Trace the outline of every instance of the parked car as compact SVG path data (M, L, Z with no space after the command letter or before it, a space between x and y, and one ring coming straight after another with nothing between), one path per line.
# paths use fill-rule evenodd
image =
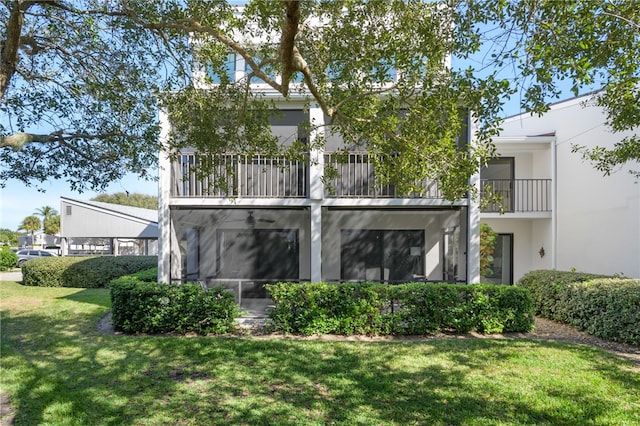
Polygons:
M16 252L18 256L17 266L20 267L27 261L31 259L45 257L52 257L57 255L44 250L24 249Z

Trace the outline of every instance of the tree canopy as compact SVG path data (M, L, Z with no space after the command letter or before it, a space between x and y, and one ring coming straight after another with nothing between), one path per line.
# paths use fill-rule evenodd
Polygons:
M109 203L128 206L157 210L158 208L158 197L153 195L148 195L137 193L118 192L113 194L101 194L91 199L93 201Z
M490 140L499 130L502 103L506 97L521 93L524 111L542 112L559 93L562 79L571 81L575 93L599 84L598 102L609 112L609 123L615 131L636 129L640 121L638 45L639 3L622 0L566 2L534 0L516 2L491 0L431 2L417 1L250 1L241 9L225 1L135 0L14 1L5 2L0 10L2 46L0 69L0 157L5 165L0 172L0 181L14 178L29 183L63 177L76 189L100 189L129 171L144 176L155 164L159 147L156 107L161 104L168 112L174 130L167 142L172 153L189 145L204 153L232 152L274 154L283 150L269 130L269 112L274 106L273 100L247 89L257 78L285 100L308 94L307 103L320 106L330 122L332 131L340 133L347 143L366 148L378 158L377 173L404 193L417 189L413 183L426 178L438 181L448 199L458 198L468 191L468 180L479 164L494 154ZM640 158L637 135L621 141L617 150L587 151L586 156L605 158L603 169ZM477 136L474 146L459 149L465 111L473 111ZM238 82L228 78L227 58L230 51L246 61L248 76ZM449 56L466 59L486 53L485 61L462 67L448 67ZM294 143L284 154L297 155L307 148ZM515 81L504 75L505 66L515 70Z

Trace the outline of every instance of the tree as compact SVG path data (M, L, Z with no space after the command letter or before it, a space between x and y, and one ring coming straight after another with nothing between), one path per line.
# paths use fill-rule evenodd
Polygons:
M50 235L55 235L59 233L60 229L60 214L55 214L43 220L43 230L45 234Z
M159 147L155 107L158 102L168 111L173 129L165 147L174 154L187 145L206 155L224 152L281 154L302 158L309 147L297 142L286 149L278 145L268 126L274 102L246 90L251 79L259 79L287 100L302 92L309 94L307 102L321 106L334 132L338 132L348 144L371 151L381 183L393 183L400 192L420 191L415 181L435 179L449 200L461 197L469 190L468 178L494 151L489 139L499 131L501 107L505 97L521 92L525 110L543 113L551 97L558 95L558 79L572 80L576 93L599 78L603 83L599 101L610 112L609 121L614 131L638 126L638 3L624 0L567 2L536 0L517 2L485 0L469 1L448 0L445 5L421 1L250 1L240 10L224 1L182 0L135 1L125 0L5 1L0 76L0 112L3 122L0 157L10 166L0 171L0 179L17 178L26 182L65 177L74 189L100 188L131 170L143 176L154 164ZM229 51L242 57L248 65L249 75L239 83L227 77L226 61ZM459 146L466 111L474 111L477 138L473 147ZM622 142L612 162L638 158L636 136ZM446 67L450 54L465 60L484 53L492 61L473 67ZM510 65L520 77L511 81L500 72ZM216 164L201 162L201 172L208 175ZM216 76L220 83L203 90L210 75ZM33 127L46 127L46 132L37 133Z
M155 2L151 14L148 5L124 5L123 12L139 25L165 37L173 31L190 35L198 76L180 91L163 94L162 101L168 113L173 132L169 135L168 148L175 153L188 146L210 158L209 154L236 152L244 154L284 155L301 159L310 147L301 142L282 148L270 131L269 119L276 104L262 93L251 92L249 84L257 78L286 100L307 95L307 102L318 105L328 119L329 124L307 123L309 131L325 126L342 137L347 146L368 150L381 184L392 183L400 193L419 193L424 190L417 182L427 179L437 181L446 198L459 199L470 190L468 183L480 163L493 154L489 138L497 133L498 95L505 84L490 77L479 80L470 74L453 70L446 66L450 53L468 49L471 44L461 37L455 37L452 10L434 3L417 1L323 2L282 1L276 2L253 1L240 11L224 3L190 2L188 7L178 7L182 2ZM243 58L249 74L240 81L228 77L226 68L228 52ZM468 146L459 138L467 126L466 113L469 109L475 112L479 126L475 146ZM210 175L218 165L214 161L202 161L199 165L201 175ZM214 75L215 85L206 85L209 77Z
M498 235L487 223L480 223L480 274L483 279L489 276L493 275L493 266L495 249L498 237Z
M18 244L18 236L16 232L6 228L1 228L0 231L0 245L17 246Z
M605 109L607 116L607 124L613 132L630 132L630 136L622 137L613 147L598 147L589 150L577 144L573 146L574 152L581 152L584 158L591 161L597 169L607 175L625 165L631 167L630 172L640 178L640 133L640 39L640 2L624 0L596 0L562 1L534 0L517 2L486 0L478 0L458 9L459 16L456 20L462 32L476 33L477 40L483 40L492 46L491 52L483 51L485 61L477 67L496 67L513 69L514 79L510 92L521 95L522 110L540 114L548 109L550 100L557 99L562 92L561 87L568 82L574 95L592 90L596 91L595 103Z
M109 203L143 208L157 210L158 208L158 196L147 195L136 193L131 194L122 192L111 194L101 194L91 199L93 201Z
M0 184L12 178L29 184L50 179L66 179L72 189L82 191L86 189L102 190L109 183L130 172L147 178L147 170L156 166L158 148L156 107L158 90L171 89L170 72L157 64L166 63L161 40L135 26L118 11L118 2L103 0L7 0L0 5L0 156L4 166L0 171Z
M54 235L59 232L60 224L60 217L58 214L57 210L49 206L44 206L35 210L34 215L42 217L43 232L48 235Z
M34 233L41 228L41 224L40 220L37 216L34 215L25 217L18 229L26 231L31 233L31 245L33 246L35 240Z

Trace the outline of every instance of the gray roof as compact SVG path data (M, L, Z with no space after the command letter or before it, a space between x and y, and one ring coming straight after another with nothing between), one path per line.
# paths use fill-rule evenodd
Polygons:
M158 220L158 211L153 209L148 209L102 202L78 200L65 197L59 197L64 201L71 202L84 205L89 206L103 210L122 214L157 224Z

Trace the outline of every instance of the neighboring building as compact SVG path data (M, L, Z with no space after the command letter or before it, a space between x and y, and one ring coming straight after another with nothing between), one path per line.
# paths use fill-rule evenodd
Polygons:
M312 103L308 108L308 98L303 95L280 101L279 112L272 122L273 132L285 143L293 138L311 142L318 137L326 138L325 150L309 150L310 162L293 162L282 158L248 157L231 153L218 156L221 167L232 167L233 173L227 181L228 192L207 187L208 179L198 179L195 172L199 160L197 153L184 150L172 162L167 155L161 155L159 175L160 231L159 280L169 282L199 281L209 286L223 286L234 291L238 301L267 298L262 284L279 280L325 282L352 281L375 281L393 283L412 281L444 281L466 283L479 281L478 244L478 204L468 199L452 202L444 200L435 182L423 182L427 194L421 197L399 195L392 186L378 187L373 165L366 152L350 150L347 163L338 164L332 154L344 146L341 138L322 128L305 135L305 122L324 123L325 118L320 108ZM325 163L334 163L342 175L327 187L322 180ZM235 79L244 78L245 62L239 56L233 65ZM257 83L254 88L275 99L280 99L275 91ZM161 120L165 136L170 129L165 115ZM460 135L464 142L470 141L470 134Z
M60 231L61 239L60 246L63 255L86 254L133 255L156 255L158 251L158 212L154 210L93 201L82 201L69 198L61 197L61 227Z
M51 246L58 246L60 242L60 235L49 235L45 234L42 230L38 230L33 233L33 242L31 232L28 232L24 235L18 236L18 247L23 248L27 247L32 248L36 247L43 248Z
M603 274L620 274L635 278L640 277L640 185L628 171L632 164L605 177L590 164L583 161L580 154L572 152L572 146L577 145L592 148L596 146L612 147L625 134L612 134L605 124L605 117L602 108L595 106L588 95L554 104L543 116L520 115L506 119L501 135L494 140L499 157L481 171L481 184L483 188L488 186L503 196L502 206L505 212L499 215L497 205L483 207L480 219L500 234L492 280L513 283L530 270L543 269L575 270Z

